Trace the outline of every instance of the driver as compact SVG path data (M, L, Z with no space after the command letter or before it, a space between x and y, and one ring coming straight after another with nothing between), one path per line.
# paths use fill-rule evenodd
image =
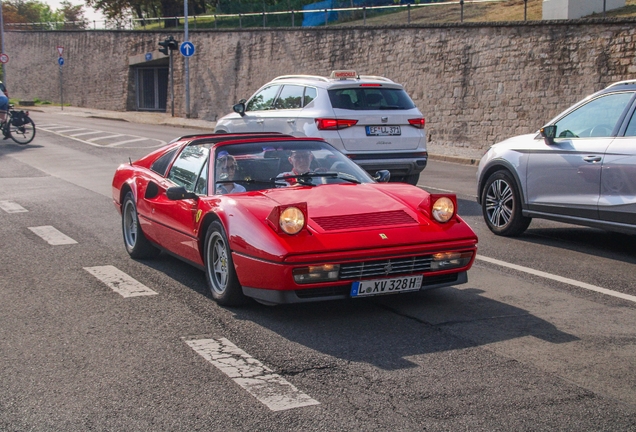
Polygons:
M311 171L310 167L313 160L313 153L309 150L292 150L288 159L292 166L292 171L278 174L277 178L288 176L293 176L305 174ZM290 185L294 185L298 183L296 178L288 178L284 180Z
M219 194L226 194L231 193L246 192L245 186L232 182L226 182L230 180L234 180L236 176L237 164L234 157L226 152L221 152L219 157L217 158L216 165L217 177L219 181L224 181L224 183L217 184L216 193Z

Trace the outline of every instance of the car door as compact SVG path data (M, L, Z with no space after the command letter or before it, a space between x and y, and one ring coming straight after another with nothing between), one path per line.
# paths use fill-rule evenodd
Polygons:
M232 120L231 133L237 133L252 132L256 133L264 131L264 122L270 115L277 94L280 89L280 85L272 85L264 88L257 92L246 104L245 112L243 116L239 116Z
M636 110L632 108L631 119L629 116L625 131L622 135L613 140L607 149L603 162L601 176L601 194L599 202L599 215L602 220L623 224L636 225Z
M264 119L264 132L278 132L298 136L300 135L297 126L297 120L302 104L304 86L299 85L285 84L282 87L274 103L273 109L268 111L267 115Z
M161 244L170 251L184 258L196 263L201 263L197 238L197 213L199 209L199 200L193 199L169 200L164 192L148 200L154 222L155 220L155 233L161 240ZM209 148L204 145L189 145L184 148L171 167L166 179L171 184L184 187L189 192L194 192L200 195L207 194Z
M606 150L612 141L621 120L630 103L631 93L610 93L598 97L574 109L554 123L557 127L556 137L553 144L547 144L543 147L529 153L526 180L528 205L531 210L555 214L592 219L598 219L598 204L600 196L601 170Z

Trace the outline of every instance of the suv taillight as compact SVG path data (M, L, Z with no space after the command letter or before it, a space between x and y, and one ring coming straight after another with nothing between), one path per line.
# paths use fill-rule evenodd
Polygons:
M318 130L335 130L342 129L356 125L359 120L345 119L321 118L316 118L315 120Z
M410 119L408 120L409 124L417 128L422 129L424 128L425 124L425 118L413 118L415 119Z

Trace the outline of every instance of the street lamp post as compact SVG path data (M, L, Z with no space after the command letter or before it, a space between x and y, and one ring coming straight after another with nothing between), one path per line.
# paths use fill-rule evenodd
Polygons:
M189 77L189 57L185 57L185 90L186 118L190 118L190 100ZM188 28L188 0L184 0L184 41L187 42L189 41Z

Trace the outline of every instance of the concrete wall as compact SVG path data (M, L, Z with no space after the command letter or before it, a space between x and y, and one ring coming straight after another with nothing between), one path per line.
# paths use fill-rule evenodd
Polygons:
M355 69L362 74L383 75L402 83L426 117L430 149L443 146L445 153L460 156L479 156L493 143L515 134L532 132L572 103L612 82L636 77L636 20L605 21L585 21L447 25L429 26L286 29L260 29L237 31L190 31L190 40L196 45L196 53L189 61L192 117L213 120L229 112L236 101L248 97L263 84L274 77L285 74L312 74L327 75L335 68ZM72 105L115 110L131 110L134 92L129 58L156 50L158 41L171 34L182 41L183 33L107 31L70 32L6 32L5 50L11 58L6 71L11 97L26 99L36 98L59 102L60 86L57 46L64 46L64 100ZM175 113L184 117L185 101L183 81L184 61L179 54L175 59Z

